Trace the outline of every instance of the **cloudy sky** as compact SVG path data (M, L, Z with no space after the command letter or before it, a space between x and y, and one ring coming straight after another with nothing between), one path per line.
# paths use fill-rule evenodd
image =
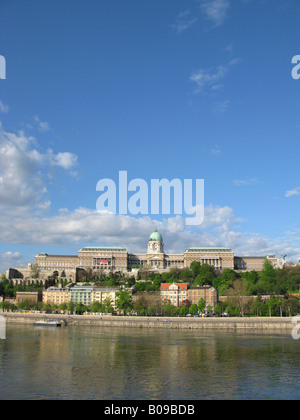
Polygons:
M0 53L6 60L6 78L0 81L0 273L9 267L24 266L39 252L76 254L80 247L88 245L122 245L130 251L145 251L149 235L156 228L163 234L166 252L182 252L189 246L230 246L237 255L287 255L290 261L300 260L300 181L299 177L300 103L300 81L292 78L292 57L300 53L299 0L30 0L0 0ZM100 193L96 191L97 181L106 178L114 180L118 188L119 171L128 171L128 181L136 178L143 179L150 185L152 179L205 179L205 221L199 227L186 227L184 215L119 215L96 213L96 203Z

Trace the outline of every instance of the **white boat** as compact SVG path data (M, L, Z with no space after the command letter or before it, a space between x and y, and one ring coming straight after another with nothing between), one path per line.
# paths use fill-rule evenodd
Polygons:
M41 321L37 321L32 325L39 326L52 326L59 327L61 326L61 322L56 320L39 320Z

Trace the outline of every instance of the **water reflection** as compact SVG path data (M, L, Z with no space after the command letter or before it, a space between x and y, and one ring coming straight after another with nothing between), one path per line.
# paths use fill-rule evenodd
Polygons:
M300 395L299 341L295 341L288 335L191 330L186 331L168 330L73 327L57 329L10 325L7 329L7 340L0 340L0 359L1 399L36 399L40 398L61 399L174 399L263 398L281 398L298 399Z

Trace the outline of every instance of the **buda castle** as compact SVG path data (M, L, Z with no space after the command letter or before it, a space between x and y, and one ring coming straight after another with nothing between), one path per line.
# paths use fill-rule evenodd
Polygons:
M149 237L146 254L130 253L125 248L117 246L108 247L106 246L91 246L85 247L79 250L78 255L49 255L45 253L38 254L35 259L36 266L43 270L64 270L80 268L86 270L98 270L121 271L136 268L142 268L146 270L156 270L161 271L176 268L184 269L189 268L192 262L195 261L213 266L217 270L222 271L226 269L249 270L261 271L266 257L274 267L280 263L278 259L273 256L261 256L235 257L231 249L224 247L193 247L186 249L184 253L176 254L169 254L165 253L164 244L162 236L156 229Z

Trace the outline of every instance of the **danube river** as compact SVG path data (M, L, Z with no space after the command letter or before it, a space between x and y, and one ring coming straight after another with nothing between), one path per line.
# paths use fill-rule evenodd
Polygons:
M244 332L205 330L177 330L72 326L57 328L17 324L7 324L6 340L0 340L0 399L90 399L113 400L189 400L212 399L300 399L300 340L294 340L290 334Z

